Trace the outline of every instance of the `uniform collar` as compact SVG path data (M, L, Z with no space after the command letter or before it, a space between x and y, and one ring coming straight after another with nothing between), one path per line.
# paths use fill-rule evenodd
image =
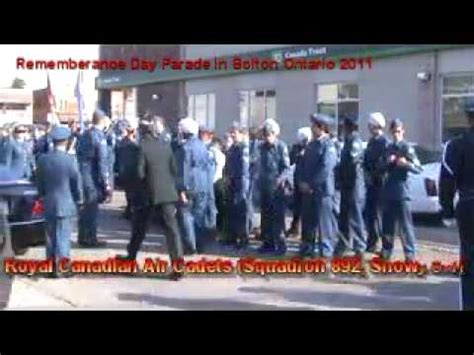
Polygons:
M265 141L265 145L269 147L276 147L278 143L278 139L277 139L272 143L271 143L267 141Z
M317 138L316 137L316 141L322 142L330 138L329 135L323 135Z
M378 136L373 136L372 135L371 140L375 141L379 141L385 139L385 135L383 134L382 134Z

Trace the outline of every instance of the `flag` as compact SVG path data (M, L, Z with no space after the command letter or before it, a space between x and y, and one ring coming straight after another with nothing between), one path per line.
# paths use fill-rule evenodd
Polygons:
M47 74L47 86L48 106L48 121L52 123L54 125L59 123L59 121L58 117L56 113L56 106L55 97L52 91L52 88L49 75L49 71Z
M77 81L75 88L75 96L77 100L78 111L80 128L81 132L84 130L84 113L85 109L84 98L84 89L83 76L83 72L79 70L78 74Z

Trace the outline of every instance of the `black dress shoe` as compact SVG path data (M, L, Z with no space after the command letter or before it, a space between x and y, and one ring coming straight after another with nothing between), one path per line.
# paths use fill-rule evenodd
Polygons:
M67 272L53 272L44 274L44 277L47 278L55 279L64 278L69 278L74 276L74 273L70 271L65 271Z
M45 273L41 275L45 277L46 278L53 279L58 278L58 273L54 272L47 272L49 273Z
M122 261L131 261L136 260L128 255L117 255L116 254L115 259Z
M60 272L56 273L56 278L70 278L74 276L74 273L70 271L66 271L64 272Z
M168 277L169 280L174 281L179 281L182 277L183 279L184 274L180 272L171 272Z

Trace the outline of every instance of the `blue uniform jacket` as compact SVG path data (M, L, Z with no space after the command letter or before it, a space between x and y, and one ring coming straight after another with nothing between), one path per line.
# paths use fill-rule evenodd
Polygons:
M243 142L234 144L232 146L228 151L226 157L226 162L224 170L224 174L229 183L229 188L232 195L240 200L246 199L249 197L250 181L250 157L248 144Z
M183 144L178 150L181 151L177 152L178 170L178 180L177 187L180 192L184 191L193 194L197 194L208 193L210 188L208 180L210 175L209 170L212 165L210 155L206 147L202 141L196 137L192 137Z
M363 164L365 175L365 181L367 186L382 186L384 178L383 168L386 150L389 144L388 139L383 135L377 137L372 137L369 141L366 148L364 156L364 160Z
M94 127L86 131L80 136L77 149L77 155L85 185L89 183L89 177L93 181L95 186L101 188L109 181L108 160L107 143L104 132Z
M387 177L384 186L384 198L388 200L394 200L398 201L403 200L410 200L410 196L408 180L409 173L418 174L422 171L422 168L414 150L407 142L402 141L397 143L395 142L391 143L387 148L385 156L384 169L387 173ZM394 163L389 162L389 157L394 154L397 157L406 157L408 164L407 166L398 166Z
M34 142L33 152L34 156L38 157L39 155L44 154L51 152L54 148L53 142L51 136L48 134L44 135Z
M286 144L280 140L276 140L273 145L267 142L260 143L260 147L259 178L261 190L272 191L277 189L278 185L284 182L288 177L290 169L290 162L288 149Z
M114 132L108 132L105 136L105 137L107 141L107 153L108 163L109 167L113 167L113 166L115 162L115 154L116 140L116 136Z
M303 158L302 175L302 182L307 183L317 196L321 197L334 196L335 192L335 169L337 162L337 151L333 141L329 136L327 136L312 141L307 147Z
M453 200L456 189L459 193L459 201L474 200L474 129L472 128L460 137L455 138L447 143L444 150L442 167L440 179L440 191L441 205L445 206ZM446 193L446 188L449 188L448 193Z
M38 192L44 199L46 217L71 217L77 214L76 204L82 202L82 189L80 176L76 159L65 152L54 150L54 151L41 156L38 162L37 179Z
M349 191L353 192L356 198L363 198L365 193L364 174L362 164L363 164L364 152L362 141L358 133L357 132L353 132L345 138L344 146L341 152L341 156L340 163L337 169L337 179L339 179L338 184L341 190Z
M29 155L27 145L27 143L14 140L12 140L12 152L11 163L10 167L13 171L17 172L22 177L29 179L32 175L32 167L33 167L32 163L33 157Z
M0 140L0 164L4 165L9 166L11 165L13 142L12 138L8 137L2 137Z

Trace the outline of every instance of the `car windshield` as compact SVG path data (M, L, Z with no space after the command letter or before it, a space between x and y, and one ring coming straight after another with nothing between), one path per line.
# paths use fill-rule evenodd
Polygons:
M424 147L418 145L414 145L415 151L419 160L422 165L439 162L441 162L442 158L442 152L440 151L431 150Z

